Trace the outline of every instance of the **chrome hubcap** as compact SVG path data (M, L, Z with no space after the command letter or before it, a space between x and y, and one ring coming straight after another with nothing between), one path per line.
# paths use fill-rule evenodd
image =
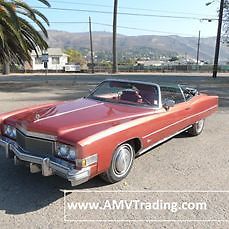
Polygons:
M196 128L198 133L201 132L202 128L203 130L204 120L203 119L201 120L200 121L196 123Z
M133 152L131 148L127 145L124 145L119 148L117 153L116 154L114 159L114 163L113 167L114 171L117 176L121 176L125 174L129 169L130 168L133 155Z

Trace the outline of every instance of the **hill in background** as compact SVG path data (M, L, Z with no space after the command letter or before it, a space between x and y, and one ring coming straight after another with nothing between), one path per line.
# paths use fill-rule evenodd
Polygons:
M146 35L138 36L130 36L118 35L117 41L118 55L127 58L135 58L151 56L151 57L156 59L161 56L173 56L177 55L186 56L193 58L196 58L197 46L197 37L184 37L171 35L171 36ZM71 48L76 49L81 51L85 51L89 50L89 33L73 33L61 31L49 30L49 38L48 42L51 47L58 47L64 49ZM93 44L96 55L102 55L108 59L111 58L112 50L112 33L106 32L93 32ZM215 37L211 37L207 38L201 38L200 51L200 59L210 62L213 62L215 46ZM220 61L224 62L229 60L229 48L222 44L220 52Z

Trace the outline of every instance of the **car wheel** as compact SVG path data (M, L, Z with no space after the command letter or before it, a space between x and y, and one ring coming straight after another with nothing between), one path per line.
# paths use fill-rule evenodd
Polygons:
M188 131L188 133L192 136L196 136L200 134L201 134L202 130L203 132L204 124L204 119L201 120L193 124L192 126Z
M110 183L114 183L119 181L126 177L130 171L132 167L135 154L134 148L129 144L127 143L123 143L125 144L120 145L114 152L112 159L111 164L109 168L105 173L101 174L101 178L106 181Z

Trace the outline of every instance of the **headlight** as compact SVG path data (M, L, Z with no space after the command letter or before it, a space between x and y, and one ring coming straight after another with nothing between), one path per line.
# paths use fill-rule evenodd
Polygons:
M4 125L3 130L5 135L11 138L16 139L16 128L12 126L8 125Z
M59 157L72 161L75 161L76 159L76 151L74 147L67 145L59 143L57 143L56 152Z

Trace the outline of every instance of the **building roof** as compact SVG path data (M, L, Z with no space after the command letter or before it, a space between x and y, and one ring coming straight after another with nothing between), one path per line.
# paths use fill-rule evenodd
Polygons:
M48 48L48 50L47 50L49 55L52 56L62 56L63 54L63 52L61 48Z
M48 55L51 56L59 56L66 55L66 53L65 55L61 48L48 48L47 51ZM36 56L36 52L33 50L31 54L32 56ZM41 50L40 52L39 50L38 53L41 57L42 53Z

